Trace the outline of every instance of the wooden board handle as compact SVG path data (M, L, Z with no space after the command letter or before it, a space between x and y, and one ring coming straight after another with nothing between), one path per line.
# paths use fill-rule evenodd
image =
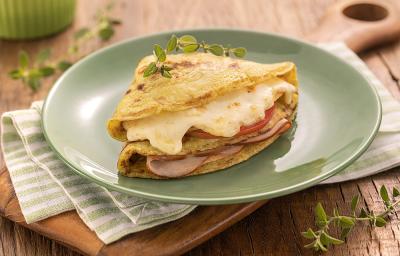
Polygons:
M341 41L345 42L347 46L357 53L368 49L375 46L393 41L400 37L400 6L395 4L395 0L391 1L387 0L348 0L337 3L330 8L320 22L319 26L306 38L314 42L324 42Z

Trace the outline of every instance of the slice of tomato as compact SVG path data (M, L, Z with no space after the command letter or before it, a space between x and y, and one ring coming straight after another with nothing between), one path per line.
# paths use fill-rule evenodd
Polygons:
M272 117L273 115L274 110L274 106L272 106L272 107L266 110L264 119L254 124L246 126L242 126L237 134L233 135L235 136L240 136L252 133L257 131L265 127ZM190 136L205 139L212 139L221 138L220 136L216 136L208 133L199 129L198 130L194 130L187 133Z
M266 126L268 122L269 122L273 115L274 110L274 106L272 106L272 107L265 111L265 115L264 119L252 125L247 126L243 126L239 129L241 130L234 136L239 136L249 134L257 131L261 129Z

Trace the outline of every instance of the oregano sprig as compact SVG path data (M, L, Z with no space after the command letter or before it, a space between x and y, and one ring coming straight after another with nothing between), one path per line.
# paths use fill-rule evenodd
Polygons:
M51 50L47 48L40 50L38 54L33 58L28 55L26 51L22 50L19 52L18 59L18 67L15 69L10 71L9 74L10 78L21 81L35 92L40 88L43 79L53 75L57 72L63 72L72 66L73 62L84 56L80 51L80 48L94 38L98 38L102 41L107 41L114 35L115 31L114 26L121 24L119 20L110 16L110 12L114 6L114 2L110 2L104 9L100 9L95 16L95 25L92 27L85 27L80 29L74 33L74 37L71 44L68 48L68 50L62 57L57 60L50 61L51 54Z
M114 35L115 31L115 26L122 24L121 20L111 17L109 12L114 8L114 2L110 2L104 9L99 9L95 15L95 19L96 23L93 27L84 27L78 30L74 34L74 40L72 45L68 49L69 53L74 54L79 52L81 45L89 41L89 40L97 37L102 41L107 41Z
M154 74L158 72L163 76L167 78L171 78L172 77L169 71L171 71L173 67L168 66L164 63L167 58L167 54L180 51L187 53L195 52L201 49L204 52L208 52L218 56L229 56L233 55L237 57L242 58L246 55L247 52L245 48L241 47L233 48L229 46L224 46L220 44L208 44L203 41L199 42L193 35L184 35L178 38L176 35L172 35L165 48L156 43L153 47L153 53L156 59L156 61L150 63L145 70L143 76L147 77Z
M18 68L9 72L9 76L13 79L17 80L20 79L23 83L27 85L34 91L35 91L39 88L41 83L40 80L43 78L54 74L55 70L52 66L44 64L46 60L50 55L50 50L46 49L39 52L35 59L35 63L36 63L34 67L30 67L30 59L27 53L23 50L19 52L18 61L19 65Z
M374 213L371 209L371 211L361 208L359 212L355 212L360 199L358 195L353 197L351 203L351 215L346 215L340 214L339 210L336 207L333 211L332 216L327 215L326 212L321 203L318 203L315 208L315 222L318 229L314 230L310 228L306 231L302 232L302 236L313 241L305 246L307 248L311 248L317 251L327 251L331 245L338 245L344 243L344 240L353 229L357 223L365 221L369 222L372 227L382 227L386 225L388 216L395 213L398 205L400 204L400 199L395 199L400 196L400 191L394 187L390 197L386 187L383 185L380 189L379 194L383 201L385 206L385 211L379 214ZM340 238L336 238L329 233L332 223L340 230Z

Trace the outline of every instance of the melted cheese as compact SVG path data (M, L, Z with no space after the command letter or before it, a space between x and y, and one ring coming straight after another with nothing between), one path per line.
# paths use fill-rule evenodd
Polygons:
M175 112L167 112L136 120L123 122L123 126L127 131L127 137L129 141L148 140L152 146L162 151L167 154L176 154L180 152L182 148L182 139L186 132L192 127L194 127L216 136L231 137L238 133L241 126L250 125L263 119L265 114L265 110L273 106L275 100L283 94L286 105L292 102L292 96L296 89L293 85L281 80L275 80L257 85L253 90L239 90L219 97L215 100L203 106Z

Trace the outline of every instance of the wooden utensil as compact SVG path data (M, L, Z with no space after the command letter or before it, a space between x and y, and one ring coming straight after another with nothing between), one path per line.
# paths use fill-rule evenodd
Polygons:
M311 41L316 42L324 42L343 41L349 48L358 53L376 46L396 40L400 37L400 1L397 6L394 1L382 0L347 0L339 3L329 8L319 25L307 38Z
M206 206L197 208L194 212L176 221L130 235L110 245L105 245L98 239L94 233L87 228L74 211L67 212L33 224L25 223L11 184L8 172L5 167L0 170L0 214L26 227L57 241L82 253L90 255L132 255L140 253L140 255L174 255L183 253L205 241L251 213L267 202L262 201L245 204L218 206ZM400 14L397 6L387 1L369 0L361 1L353 0L339 3L330 8L317 29L307 38L312 41L317 42L344 41L356 53L396 39L400 33Z

